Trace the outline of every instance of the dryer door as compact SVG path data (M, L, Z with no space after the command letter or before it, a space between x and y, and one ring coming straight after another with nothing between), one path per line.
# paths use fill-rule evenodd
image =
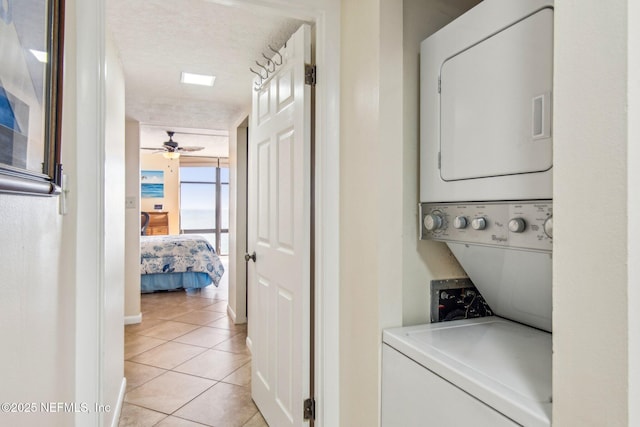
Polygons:
M552 166L552 144L551 109L553 42L553 9L545 8L513 24L491 36L446 59L441 65L440 76L440 122L441 178L447 181L548 171Z

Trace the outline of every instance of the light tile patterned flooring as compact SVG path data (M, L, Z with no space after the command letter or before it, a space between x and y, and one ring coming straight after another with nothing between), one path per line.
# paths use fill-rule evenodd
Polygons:
M127 387L119 427L140 426L162 426L267 427L266 423L250 397L250 354L246 346L246 325L234 325L226 314L228 287L226 272L218 288L211 286L196 292L181 291L141 295L143 323L125 326L125 376L127 380ZM226 269L228 257L222 257Z

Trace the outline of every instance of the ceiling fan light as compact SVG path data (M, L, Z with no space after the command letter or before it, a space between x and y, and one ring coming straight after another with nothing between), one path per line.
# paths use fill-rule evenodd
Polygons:
M163 155L163 157L170 160L174 160L179 158L180 157L180 153L178 152L165 152L161 154Z

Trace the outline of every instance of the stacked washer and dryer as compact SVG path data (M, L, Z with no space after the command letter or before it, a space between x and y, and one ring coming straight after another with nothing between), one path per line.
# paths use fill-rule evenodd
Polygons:
M552 142L553 2L542 0L485 0L421 43L421 139L420 238L445 242L494 312L496 316L384 330L383 336L382 427L453 426L547 426L551 425L552 235Z

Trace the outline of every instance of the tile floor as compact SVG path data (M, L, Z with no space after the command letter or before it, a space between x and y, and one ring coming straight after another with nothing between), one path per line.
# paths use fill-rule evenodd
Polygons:
M268 426L250 397L250 354L245 344L246 334L246 325L234 325L226 314L228 282L226 273L218 288L210 286L197 292L180 291L142 295L141 302L143 317L141 324L125 326L125 376L127 380L127 387L119 427L140 426L165 426L263 427Z

